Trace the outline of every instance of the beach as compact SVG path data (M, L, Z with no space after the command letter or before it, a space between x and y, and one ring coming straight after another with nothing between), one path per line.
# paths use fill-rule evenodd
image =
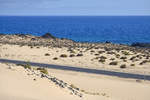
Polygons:
M76 42L68 39L60 38L55 37L50 34L46 34L42 36L37 37L37 36L18 34L14 35L8 35L0 34L0 66L1 64L0 73L0 99L9 100L46 100L50 99L59 100L108 100L149 100L150 86L150 49L146 48L133 47L131 46L120 44L114 44L109 42L105 43L98 43ZM41 66L45 68L50 76L38 72L37 68L41 68ZM32 68L25 68L22 64L28 64ZM66 83L67 85L63 84Z

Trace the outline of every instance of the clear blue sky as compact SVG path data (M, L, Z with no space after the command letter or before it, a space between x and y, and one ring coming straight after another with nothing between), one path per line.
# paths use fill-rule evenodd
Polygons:
M77 15L90 15L88 16L97 15L150 15L150 0L0 0L0 15L30 15L34 16L35 15L42 15L40 16L49 15L72 15L70 16Z

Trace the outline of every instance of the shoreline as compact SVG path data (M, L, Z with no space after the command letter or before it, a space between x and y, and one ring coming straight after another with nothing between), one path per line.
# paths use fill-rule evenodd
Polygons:
M65 38L58 38L49 33L45 33L44 35L38 36L33 35L29 34L17 34L19 33L13 34L6 34L0 33L0 43L3 44L8 44L24 46L24 45L33 46L41 46L45 47L48 46L62 48L60 47L75 48L77 47L82 48L89 48L87 49L96 48L113 49L119 50L119 49L121 50L122 49L134 51L145 53L146 53L150 54L149 51L150 53L150 43L144 43L136 42L129 45L127 44L121 44L113 43L108 41L102 42L77 42L73 40ZM46 37L43 37L44 36Z
M84 43L97 44L103 44L108 43L122 45L132 46L133 44L133 48L135 44L144 44L149 46L150 44L150 42L137 42L139 41L128 43L117 43L116 41L116 43L106 40L101 42L97 42L83 41L76 41L72 39L63 37L57 37L52 34L48 32L42 35L34 35L30 33L0 33L0 37L2 35L10 35L14 36L12 35L23 36L32 36L38 38L42 37L43 35L48 34L56 38L56 39L60 39L63 40L63 39L72 41L78 43ZM140 48L140 45L139 46Z

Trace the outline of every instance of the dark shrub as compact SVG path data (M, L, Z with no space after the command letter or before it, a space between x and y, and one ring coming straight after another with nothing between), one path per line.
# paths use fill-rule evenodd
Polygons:
M109 59L112 60L112 61L116 59L114 58Z
M122 60L125 62L127 62L127 60L125 59Z
M68 56L65 54L61 54L60 57L66 58Z
M108 51L107 54L111 54L111 55L116 53L114 52L112 52Z
M45 56L50 56L50 54L48 53L46 53Z
M127 57L122 57L119 59L127 59Z
M124 64L119 67L121 68L126 68L126 65Z
M77 54L77 56L83 56L83 54Z
M141 62L140 65L142 65L148 62L149 61L145 60Z
M105 51L111 51L113 49L105 47L105 49L104 47Z
M131 64L130 66L135 66L135 64Z
M121 56L119 54L115 54L116 58L119 58Z
M112 62L110 62L109 65L117 65L119 63L116 61Z
M130 53L126 51L122 51L122 54L126 55L130 55Z
M31 69L31 67L29 63L25 63L27 64L17 64L17 66L22 66L26 69Z
M132 60L133 60L137 57L134 56L129 59Z
M55 57L54 56L53 60L57 60L59 58Z
M98 51L99 54L106 52L104 51Z
M105 61L105 59L101 59L98 61L104 63Z
M68 57L74 57L76 55L72 54Z
M96 52L93 50L89 51L92 52Z
M48 71L44 68L39 68L41 67L37 68L38 71L39 69L41 73L48 74Z
M107 57L103 56L101 56L100 59L107 59Z
M100 54L95 54L96 56Z

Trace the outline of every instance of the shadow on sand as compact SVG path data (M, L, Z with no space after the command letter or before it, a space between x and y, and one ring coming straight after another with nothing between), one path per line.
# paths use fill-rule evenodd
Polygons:
M30 65L34 66L45 67L54 69L63 70L73 71L82 72L88 73L99 74L114 76L120 77L123 78L130 78L139 79L150 80L150 75L133 74L131 73L117 72L113 71L99 70L95 69L83 68L76 67L66 66L55 65L42 63L30 62ZM7 63L19 64L23 64L27 63L26 61L14 60L4 59L0 59L0 62Z

